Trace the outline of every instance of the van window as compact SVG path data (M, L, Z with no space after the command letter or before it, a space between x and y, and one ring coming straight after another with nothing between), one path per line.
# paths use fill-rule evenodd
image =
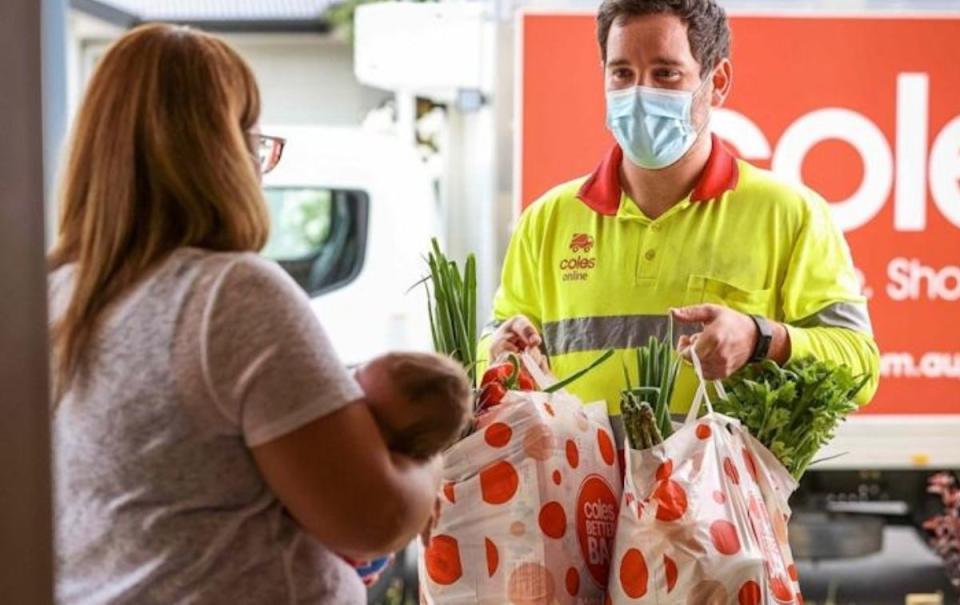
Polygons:
M317 296L345 286L358 276L363 266L366 244L369 207L369 197L365 192L353 190L340 190L312 187L267 187L265 193L271 220L271 236L262 254L278 262L310 296Z

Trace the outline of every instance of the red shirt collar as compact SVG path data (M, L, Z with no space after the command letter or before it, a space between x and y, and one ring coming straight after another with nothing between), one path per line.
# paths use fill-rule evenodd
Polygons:
M620 167L623 160L623 153L619 145L614 145L599 165L578 191L578 198L595 211L603 215L612 216L618 213L621 197ZM691 202L702 202L714 199L736 187L739 175L739 169L735 158L716 135L712 134L712 150L704 169L691 195Z

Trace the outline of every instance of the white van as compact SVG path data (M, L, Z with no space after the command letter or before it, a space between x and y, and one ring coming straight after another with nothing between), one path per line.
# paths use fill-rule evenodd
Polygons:
M431 346L426 296L423 286L412 288L427 273L424 258L431 236L438 232L435 188L416 150L392 137L347 128L263 126L263 133L287 138L281 162L264 179L265 195L269 204L272 224L270 240L263 254L279 262L313 299L313 307L345 364L353 364L390 350L429 350Z

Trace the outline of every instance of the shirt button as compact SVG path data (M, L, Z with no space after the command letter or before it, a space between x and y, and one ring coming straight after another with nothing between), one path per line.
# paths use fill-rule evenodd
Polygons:
M659 224L653 224L652 226L652 230L655 232L659 232L662 230L662 226Z
M655 259L656 253L655 251L651 249L646 252L645 257L648 261L651 261Z

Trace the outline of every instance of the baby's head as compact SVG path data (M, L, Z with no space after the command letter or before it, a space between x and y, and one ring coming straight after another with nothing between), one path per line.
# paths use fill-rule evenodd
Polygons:
M427 459L443 451L460 437L470 417L473 399L472 389L466 373L458 363L448 357L427 353L392 353L374 359L358 369L356 376L390 449L417 459Z

